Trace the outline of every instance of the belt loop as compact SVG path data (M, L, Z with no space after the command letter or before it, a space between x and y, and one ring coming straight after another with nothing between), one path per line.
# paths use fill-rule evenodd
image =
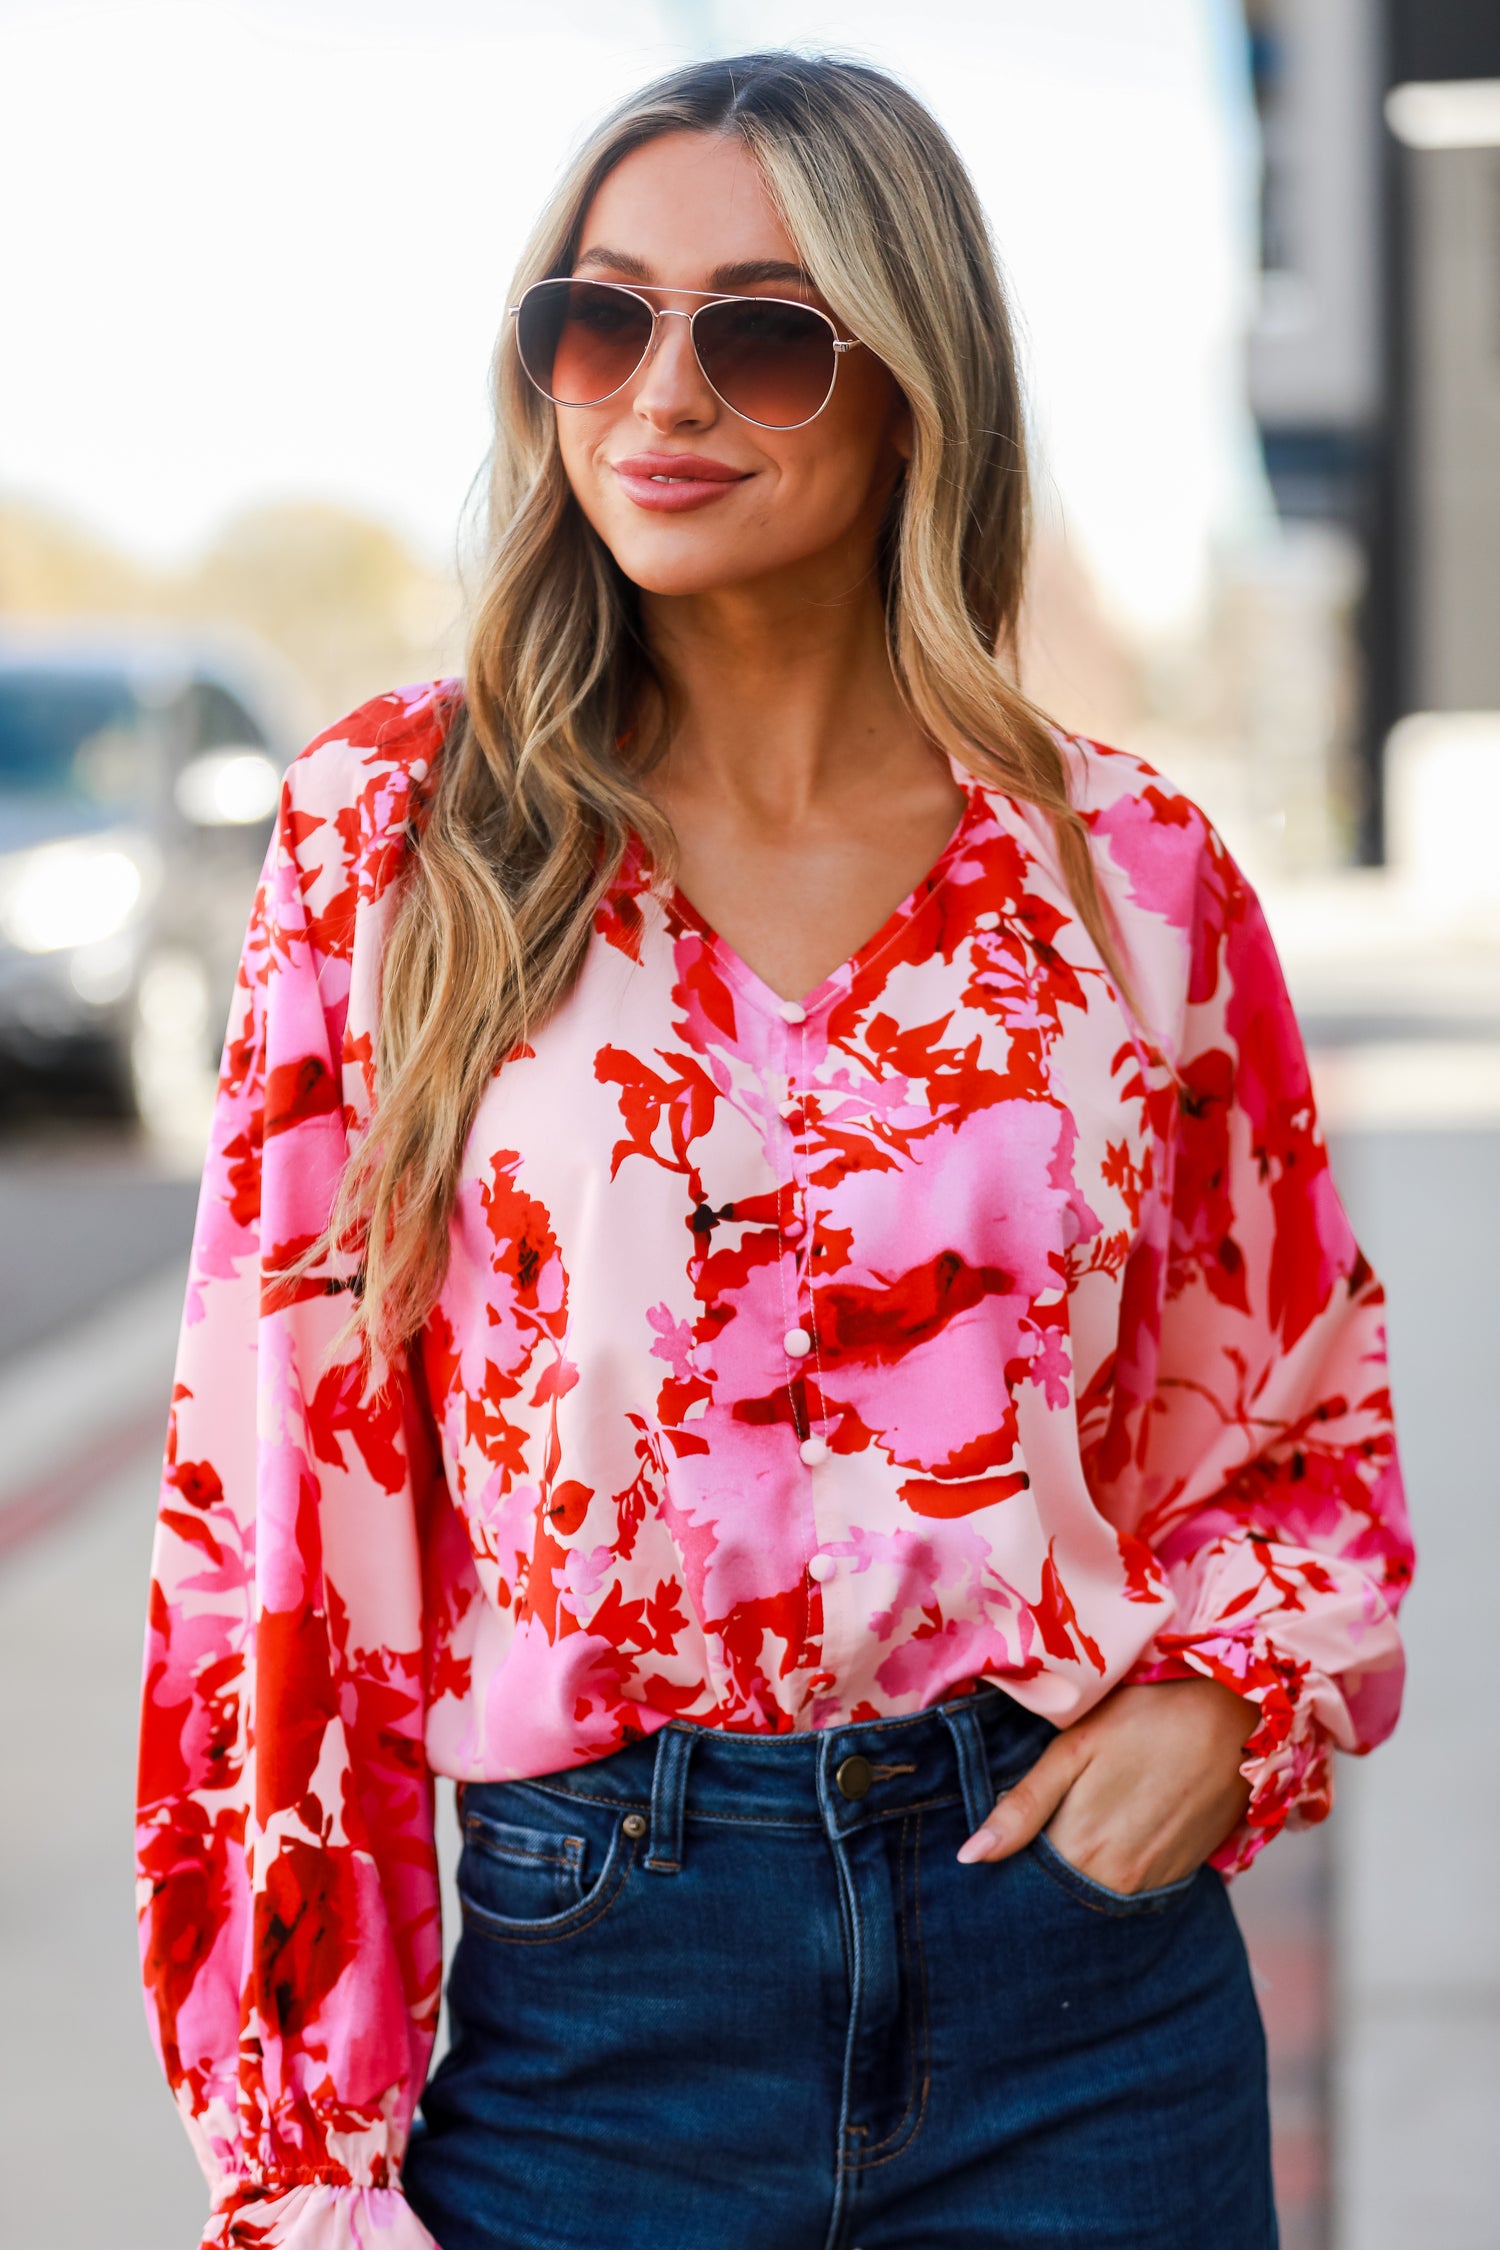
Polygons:
M650 1848L644 1866L653 1873L674 1874L681 1868L687 1771L692 1742L692 1732L669 1723L656 1735L656 1754L652 1787Z
M941 1713L952 1737L956 1753L967 1818L971 1832L977 1831L993 1809L995 1800L984 1739L977 1708L978 1697L973 1697L956 1706L944 1707Z

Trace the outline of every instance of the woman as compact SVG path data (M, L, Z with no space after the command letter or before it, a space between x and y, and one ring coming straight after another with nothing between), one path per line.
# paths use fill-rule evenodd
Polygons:
M1055 733L1007 679L1027 523L1021 419L1007 316L973 190L937 125L903 88L864 66L768 54L681 71L625 105L586 148L537 228L498 355L492 552L464 682L382 697L295 762L249 938L206 1179L166 1468L146 1684L140 1841L146 1974L165 2067L216 2190L213 2244L762 2250L978 2244L1256 2250L1273 2242L1261 2031L1223 1881L1286 1822L1327 1810L1331 1746L1366 1748L1394 1723L1401 1671L1393 1613L1410 1558L1385 1396L1381 1297L1332 1193L1289 1006L1255 900L1199 812L1136 760ZM430 1775L460 1782L464 1931L448 1986L453 2045L423 2094L441 1982Z

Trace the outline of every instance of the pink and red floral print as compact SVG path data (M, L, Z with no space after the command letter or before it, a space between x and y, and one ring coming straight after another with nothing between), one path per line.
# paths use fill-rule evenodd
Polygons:
M1216 1862L1238 1867L1286 1821L1327 1811L1331 1748L1368 1749L1394 1725L1403 1674L1394 1613L1412 1564L1386 1388L1382 1297L1335 1197L1298 1034L1259 906L1201 813L1134 758L1076 741L1066 753L1136 989L1127 1009L1070 905L1047 821L951 761L965 809L938 863L864 947L798 1004L776 995L631 848L568 1001L495 1075L470 1135L443 1292L407 1361L370 1387L342 1342L350 1272L281 1278L323 1228L350 1144L369 1125L381 955L409 839L459 694L452 682L377 699L294 762L243 958L197 1227L155 1546L140 1769L139 1880L144 1975L162 2062L217 2197L206 2242L281 2250L417 2250L431 2241L399 2193L400 2160L437 2025L441 1955L430 1777L523 1778L593 1760L677 1717L752 1733L814 1728L924 1708L985 1677L1064 1725L1121 1682L1205 1673L1256 1702L1250 1817Z

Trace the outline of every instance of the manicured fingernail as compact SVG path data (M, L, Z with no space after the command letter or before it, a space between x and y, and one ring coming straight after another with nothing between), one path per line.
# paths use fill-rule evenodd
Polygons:
M958 1861L963 1864L971 1864L988 1858L996 1841L993 1831L983 1826L963 1843L957 1854Z

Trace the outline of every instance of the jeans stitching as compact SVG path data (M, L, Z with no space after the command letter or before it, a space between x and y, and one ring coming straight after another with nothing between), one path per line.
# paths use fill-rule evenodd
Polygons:
M460 1901L465 1920L476 1924L476 1934L498 1944L540 1944L565 1941L593 1926L610 1912L622 1894L636 1857L636 1847L633 1840L621 1860L618 1873L610 1884L603 1901L593 1912L586 1913L583 1907L571 1911L584 1915L583 1919L569 1919L567 1928L544 1929L540 1925L529 1931L522 1924L510 1929L494 1926L505 1920L468 1901Z
M880 2164L892 2164L909 2149L927 2121L927 2110L933 2088L929 2042L931 2031L927 2017L927 1953L922 1945L922 1886L919 1879L915 1886L915 1899L918 1903L918 1952L922 1958L922 2098L918 2107L918 2118L898 2149L891 2149L887 2142L874 2142L878 2149L886 2149L886 2156L872 2153L849 2168L853 2171L875 2171ZM911 2100L906 2106L906 2115L911 2115Z
M910 2004L914 2032L919 2026L919 2036L913 2037L912 2088L902 2120L891 2134L861 2155L851 2169L864 2172L894 2160L913 2144L924 2126L931 2093L930 2032L924 1940L922 1930L920 1878L920 1822L913 1849L913 1879L912 1888L917 1937L917 1957L920 1968L920 2006L914 1996ZM907 1956L905 1884L904 1880L907 1837L903 1832L902 1861L901 1919L903 1936L903 1956ZM904 2130L915 2105L918 2112L909 2132Z
M949 1806L962 1801L960 1792L952 1792L943 1796L926 1798L909 1803L867 1813L862 1812L847 1830L840 1831L841 1835L856 1833L860 1826L883 1822Z
M824 1830L823 1819L814 1816L771 1816L738 1815L689 1809L688 1821L711 1825L742 1825L817 1830ZM837 1832L840 1836L856 1832L858 1825L904 1817L908 1814L940 1809L961 1801L961 1792L954 1792L863 1814L848 1829ZM545 1784L529 1781L524 1786L540 1789L559 1800L590 1803L622 1812L649 1810L649 1799L618 1798L582 1791L547 1789Z
M574 1852L533 1852L499 1842L485 1832L484 1825L477 1816L470 1816L465 1823L465 1832L477 1849L493 1858L528 1866L553 1866L567 1869L575 1865L576 1851L584 1848L584 1839L568 1838L561 1840L567 1845L576 1847Z
M836 2250L848 2240L848 2224L851 2214L851 2185L857 2175L857 2157L851 2156L849 2127L854 2055L863 1998L861 1923L844 1838L828 1817L833 1809L827 1786L831 1744L820 1744L815 1771L819 1808L824 1815L825 1841L833 1861L841 1921L848 1933L849 2006L840 2072L839 2104L834 2151L834 2192L824 2250Z
M632 1798L585 1790L558 1787L539 1779L528 1779L522 1782L497 1786L516 1786L534 1790L560 1801L592 1803L623 1811L649 1810L649 1796ZM494 1786L486 1784L470 1784L471 1787Z
M904 1822L900 1845L898 1922L902 1967L906 1973L907 1995L906 2012L908 2037L910 2041L916 2011L909 1965L911 1956L906 1905L906 1882L907 1860L910 1847L910 1822ZM875 2153L882 2150L898 2153L894 2145L902 2140L916 2104L919 2081L925 2084L925 2075L919 2068L916 2045L912 2042L907 2103L901 2117L892 2130L878 2142L871 2142L858 2158L858 2169L877 2161L885 2161ZM868 2127L859 2129L863 2134L868 2132Z
M1113 1894L1104 1886L1096 1884L1037 1836L1028 1848L1028 1856L1062 1893L1087 1910L1111 1919L1127 1919L1163 1911L1192 1887L1201 1869L1173 1884L1148 1889L1137 1894Z
M695 1739L690 1731L669 1723L655 1739L649 1822L650 1849L644 1863L648 1871L660 1874L681 1872L688 1774Z

